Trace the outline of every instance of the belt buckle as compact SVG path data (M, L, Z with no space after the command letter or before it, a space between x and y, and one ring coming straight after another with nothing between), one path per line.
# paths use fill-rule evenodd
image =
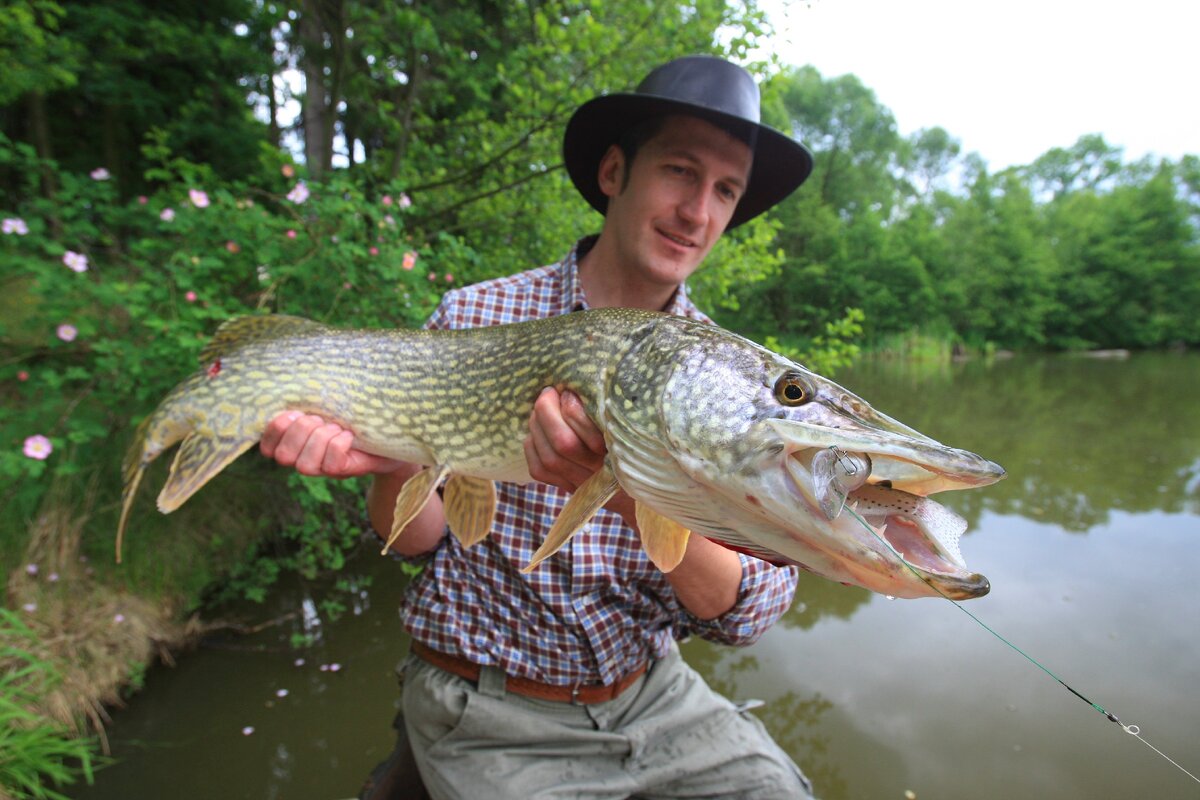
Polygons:
M571 688L570 703L573 705L579 705L579 697L582 685L582 683L577 681L577 682L573 684Z

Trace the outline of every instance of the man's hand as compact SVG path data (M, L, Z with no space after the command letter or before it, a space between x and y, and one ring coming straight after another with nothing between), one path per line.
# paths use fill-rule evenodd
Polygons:
M606 449L603 435L587 415L579 397L570 391L559 392L552 387L544 388L535 403L529 426L530 432L523 445L531 478L573 492L588 478L603 466Z
M523 444L530 475L536 480L572 492L602 467L607 450L603 435L586 413L580 398L571 391L559 392L551 387L546 387L535 402L529 425L530 433ZM623 491L619 491L604 507L623 517L628 525L636 527L634 501Z
M373 527L383 539L390 535L396 498L405 481L421 470L422 466L371 454L353 447L354 433L319 416L289 410L275 417L264 432L260 444L261 454L286 467L293 467L302 474L340 479L376 474L367 494L368 513ZM435 495L406 530L405 534L392 547L405 556L431 551L444 536L445 519L440 498Z
M530 473L534 479L572 492L603 465L606 448L602 433L586 414L579 398L569 391L560 392L548 387L537 398L529 424L530 434L523 443ZM701 619L714 619L735 606L742 577L742 567L737 554L700 536L693 535L689 540L683 561L667 576L682 604ZM631 528L637 529L634 501L623 491L619 491L605 507L621 515Z
M335 423L331 423L316 415L307 415L297 411L289 411L276 416L266 428L260 442L260 452L285 467L293 467L304 475L337 478L355 477L373 473L393 472L402 462L364 452L353 447L354 433Z

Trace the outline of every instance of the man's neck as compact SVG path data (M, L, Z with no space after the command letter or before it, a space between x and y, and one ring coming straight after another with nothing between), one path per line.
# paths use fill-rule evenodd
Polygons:
M578 267L579 280L589 307L627 307L658 311L666 309L679 287L662 285L638 279L635 269L623 267L612 248L608 247L602 234L595 245L579 260Z

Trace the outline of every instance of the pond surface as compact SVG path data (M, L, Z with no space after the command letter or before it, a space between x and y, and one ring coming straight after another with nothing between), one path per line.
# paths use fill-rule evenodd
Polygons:
M1200 476L1200 356L1156 354L1111 361L1065 356L974 362L926 368L872 362L837 377L877 407L941 441L981 453L1009 469L1008 480L984 489L938 496L971 523L961 545L968 565L990 577L992 594L957 607L942 599L895 600L807 576L790 611L757 645L743 650L686 642L684 656L727 696L766 700L759 712L773 734L804 768L825 800L860 798L1015 798L1197 798L1200 786L1145 745L1159 748L1194 773L1200 768ZM95 786L75 791L76 798L341 798L354 796L369 770L391 750L396 691L392 668L408 647L395 613L405 580L398 565L366 548L349 568L360 587L340 596L350 608L337 622L322 620L315 605L331 588L293 584L280 588L265 606L235 609L247 620L287 619L254 635L216 638L172 668L154 668L127 709L117 712L107 731L118 763L98 774ZM1096 703L1141 730L1141 742L1076 697L1014 647ZM315 645L294 651L288 641L297 632L312 634ZM964 613L975 614L1011 647Z

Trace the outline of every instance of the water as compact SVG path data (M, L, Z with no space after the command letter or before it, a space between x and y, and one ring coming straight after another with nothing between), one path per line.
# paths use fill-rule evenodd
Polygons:
M981 453L1009 469L1007 481L981 490L938 496L971 523L961 545L968 564L990 578L993 593L963 606L1092 700L1117 715L1194 773L1200 768L1200 628L1200 413L1200 356L1146 355L1115 362L1063 356L960 364L923 370L892 364L866 365L837 377L880 409L937 438ZM943 599L897 601L808 577L789 612L756 646L743 649L720 648L697 640L684 644L684 655L719 689L735 699L762 698L767 704L756 712L815 782L822 798L949 798L1197 798L1199 786ZM404 582L398 566L365 548L350 569L371 583L345 596L351 608L337 623L322 622L315 604L333 590L293 583L281 588L266 605L235 610L253 621L293 616L252 636L219 638L171 668L154 669L127 709L116 712L108 733L119 763L99 773L95 787L74 792L76 798L337 798L354 796L370 768L389 752L396 694L392 668L408 646L394 613ZM294 633L308 633L317 644L297 652L287 642Z

